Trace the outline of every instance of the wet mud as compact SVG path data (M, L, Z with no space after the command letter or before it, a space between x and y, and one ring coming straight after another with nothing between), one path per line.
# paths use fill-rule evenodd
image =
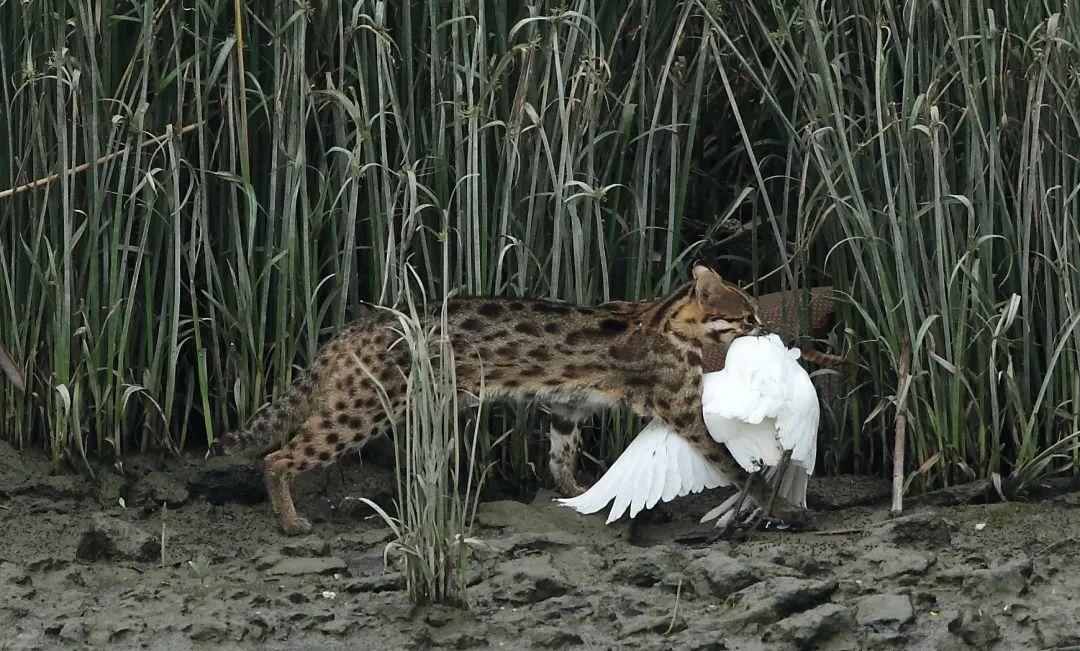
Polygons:
M924 496L899 518L888 514L888 485L878 480L854 477L812 479L810 501L820 512L818 533L762 531L741 542L720 541L697 518L724 497L717 491L666 504L635 521L604 526L602 516L582 516L551 502L553 494L542 490L527 501L500 500L481 503L474 534L485 543L471 557L467 610L410 604L397 563L383 564L390 531L357 497L388 505L394 500L391 472L375 463L355 463L298 481L297 503L315 524L315 534L293 539L278 533L256 469L223 458L135 459L122 469L101 469L94 480L71 474L50 475L49 463L0 443L0 649L48 648L370 648L901 649L972 649L1069 648L1080 644L1080 486L1060 483L1030 502L980 503L986 491L959 490Z

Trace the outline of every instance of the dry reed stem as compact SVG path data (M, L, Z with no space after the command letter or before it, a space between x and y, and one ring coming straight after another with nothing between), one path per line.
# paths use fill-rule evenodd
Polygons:
M88 170L93 166L102 164L125 154L131 149L126 147L120 150L100 157L94 161L83 163L68 169L63 172L53 174L7 190L0 191L0 200L39 187L46 186L59 180L65 175L70 175ZM141 147L146 147L163 142L172 136L172 131L171 127L163 134L152 138L143 143ZM192 123L181 128L179 135L183 135L197 128L200 123Z

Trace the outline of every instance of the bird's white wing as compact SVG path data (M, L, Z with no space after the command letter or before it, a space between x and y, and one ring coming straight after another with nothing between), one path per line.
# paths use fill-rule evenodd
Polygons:
M614 515L616 508L620 514L624 509L619 507L624 502L628 503L630 516L633 517L645 507L658 482L662 487L664 479L657 480L657 475L666 476L666 468L660 467L666 457L663 444L653 448L651 459L643 459L637 463L637 474L638 488L631 493L616 496L611 513L609 513L608 522L618 519L619 515Z
M805 370L792 359L787 377L787 398L776 416L777 439L783 448L792 451L792 460L809 474L813 473L815 465L817 446L817 438L820 416L820 406L817 394L812 382Z
M707 416L712 415L720 417L743 420L751 420L753 412L760 402L760 394L742 378L726 370L705 373L702 378L702 401L703 413Z
M654 421L641 431L606 472L589 490L577 497L555 500L581 513L596 513L613 501L607 520L609 524L628 512L634 518L642 509L654 507L656 503L710 488L729 485L731 481L681 436L671 431L659 421Z
M714 439L723 444L743 469L751 473L763 468L777 465L783 453L777 443L777 432L774 419L768 417L757 423L750 423L735 419L726 418L707 413L703 415L706 425Z
M669 501L680 495L683 484L682 475L693 472L693 468L684 461L684 456L679 449L674 447L667 450L664 484L659 499L662 501Z
M814 468L819 414L818 397L808 374L797 362L798 352L787 349L776 334L765 337L745 337L734 340L729 349L725 368L718 372L706 374L703 379L703 416L713 438L726 446L744 469L752 471L759 465L772 466L777 463L784 450L792 450L792 460L812 474Z
M744 337L736 339L729 347L724 370L703 375L703 395L702 402L704 415L710 414L757 424L766 418L775 418L784 405L787 377L791 364L799 365L790 358L787 349L775 334L764 337Z

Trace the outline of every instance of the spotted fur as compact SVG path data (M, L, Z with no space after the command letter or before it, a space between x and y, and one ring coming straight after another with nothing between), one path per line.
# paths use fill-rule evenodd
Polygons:
M582 419L595 410L623 404L642 416L658 419L683 435L739 483L748 479L724 447L713 441L703 423L701 405L702 345L729 343L734 337L758 330L755 300L705 267L696 267L693 280L656 300L636 303L614 302L590 308L543 300L483 298L453 298L448 307L448 327L455 354L457 384L460 390L476 394L483 384L488 398L542 403L551 414L552 455L548 464L559 490L568 495L582 491L574 476ZM245 430L229 434L223 442L228 453L251 456L264 455L268 490L283 529L292 535L310 532L311 524L296 513L289 486L296 474L331 463L383 433L391 420L401 417L410 359L396 333L397 321L387 312L374 311L343 331L320 351L309 369L296 380L290 392L257 415ZM389 413L378 399L373 375L389 396ZM750 494L764 499L767 487L755 479ZM275 451L275 439L291 437ZM437 316L431 315L429 326L437 326Z

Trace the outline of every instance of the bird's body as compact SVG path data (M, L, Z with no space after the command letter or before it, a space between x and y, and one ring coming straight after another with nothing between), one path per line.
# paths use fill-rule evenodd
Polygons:
M817 394L807 372L798 364L798 350L788 350L777 335L738 338L730 345L724 369L704 375L702 403L704 420L712 437L723 444L746 472L765 472L778 485L780 496L795 505L806 508L806 477L814 471L817 432L820 414ZM733 483L683 439L661 423L654 420L634 440L599 481L581 496L559 502L583 513L595 513L614 500L607 522L615 521L629 510L631 517L663 500ZM704 520L723 516L720 522L728 522L737 515L741 503L736 495L706 515ZM788 454L792 463L784 463Z

